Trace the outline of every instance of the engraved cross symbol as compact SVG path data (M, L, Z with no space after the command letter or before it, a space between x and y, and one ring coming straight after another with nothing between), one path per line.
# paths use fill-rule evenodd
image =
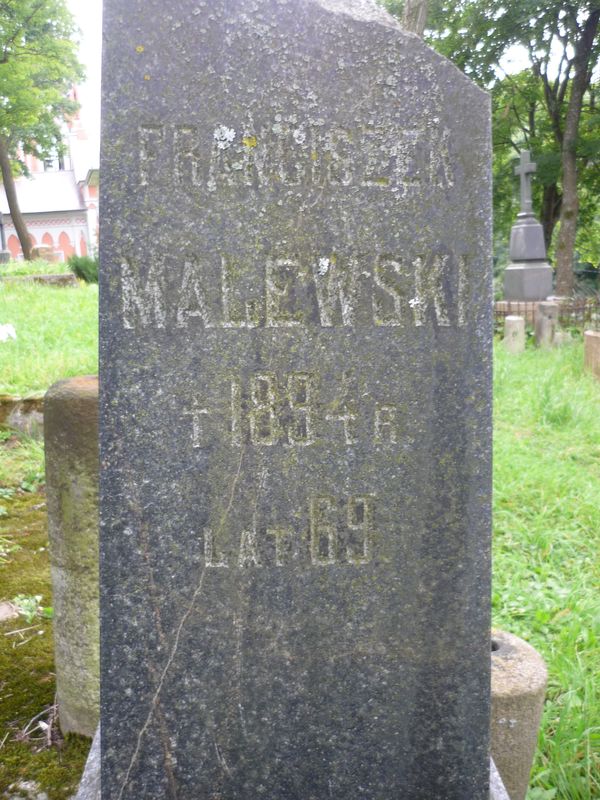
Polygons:
M202 418L204 415L208 415L208 409L202 408L199 401L196 397L193 401L191 410L185 411L185 414L192 417L192 448L200 448L202 444L201 440L203 431Z
M530 151L521 151L520 156L520 163L515 169L515 175L520 176L521 208L521 213L532 213L532 174L536 172L537 168L536 163L530 161Z

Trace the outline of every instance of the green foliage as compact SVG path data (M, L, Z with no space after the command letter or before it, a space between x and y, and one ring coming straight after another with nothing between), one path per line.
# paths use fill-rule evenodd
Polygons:
M562 139L575 69L573 60L576 43L581 37L585 19L598 9L598 0L582 0L567 4L560 0L522 0L508 3L503 0L464 0L458 3L447 0L430 0L426 38L432 46L455 63L474 80L492 92L494 149L494 200L495 252L499 268L504 266L508 255L500 245L507 240L518 209L516 183L512 168L519 149L530 149L538 165L533 206L544 225L549 244L560 214L562 195ZM600 84L591 85L584 99L577 144L578 172L579 222L576 246L580 259L596 265L600 264L600 113L598 101ZM530 66L518 75L507 75L502 68L503 58L512 46L521 46L529 56ZM402 0L380 0L389 11L401 19L403 4ZM600 37L596 37L591 49L590 66L597 65L600 52Z
M69 268L79 279L83 280L87 283L98 283L98 279L99 261L97 257L93 258L89 256L75 256L70 257L68 261Z
M0 536L0 567L9 563L9 556L13 553L21 549L19 545L17 545L11 537Z
M0 323L11 323L15 328L17 338L0 344L0 394L22 395L45 390L56 381L71 376L97 373L98 311L98 287L94 285L58 288L31 284L0 284Z
M24 171L24 165L19 159L19 148L43 158L62 151L60 127L60 120L74 112L76 105L68 96L71 86L82 78L82 69L77 59L73 20L64 0L20 0L0 3L0 133L13 160Z
M21 616L25 617L27 623L30 625L37 616L40 609L40 604L42 599L42 595L34 595L36 596L20 594L12 598L11 602Z
M24 486L30 487L31 491L38 490L44 479L44 456L43 443L39 440L33 439L22 433L0 429L0 499L2 499L2 505L7 507L11 504L9 502L18 491L25 492Z

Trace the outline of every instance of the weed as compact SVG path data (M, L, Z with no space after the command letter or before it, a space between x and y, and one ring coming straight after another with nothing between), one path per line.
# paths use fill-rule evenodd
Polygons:
M11 599L11 603L18 611L21 616L25 617L27 623L31 624L38 615L42 598L42 595L38 595L32 596L20 594Z
M68 265L72 272L80 279L88 283L98 283L98 279L99 261L97 257L83 256L71 256L68 261Z
M19 545L14 542L14 540L8 537L0 535L0 566L5 565L9 563L9 556L13 553L21 549Z

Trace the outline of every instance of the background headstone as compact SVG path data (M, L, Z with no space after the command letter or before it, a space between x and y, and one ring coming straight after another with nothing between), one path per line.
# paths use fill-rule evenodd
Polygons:
M584 334L584 361L586 369L592 372L596 377L600 379L600 331L586 331Z
M550 347L553 345L555 333L558 325L559 307L558 303L552 302L540 302L536 308L535 317L535 340L538 347Z
M525 349L525 321L523 317L510 315L505 318L504 339L504 345L508 352L515 354L522 353Z
M396 796L408 800L488 800L491 282L489 98L369 0L182 0L166 9L159 0L106 0L105 23L101 304L102 755L103 791L110 800L189 797L363 800Z
M537 165L530 160L530 151L522 151L519 164L514 171L520 178L521 202L521 210L517 217L517 221L511 230L510 251L511 262L506 269L504 275L504 298L508 301L531 301L544 300L552 294L553 273L547 257L542 225L536 219L532 209L532 196L531 181Z

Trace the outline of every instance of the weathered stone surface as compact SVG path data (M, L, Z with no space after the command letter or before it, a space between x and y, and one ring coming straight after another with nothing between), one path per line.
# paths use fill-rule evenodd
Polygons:
M511 353L516 354L522 353L525 349L525 321L523 317L517 316L508 316L505 318L504 341L505 348Z
M92 737L99 722L99 619L98 547L98 379L90 376L61 381L53 385L46 394L44 410L45 430L46 484L51 570L53 590L55 654L59 719L63 733L74 732Z
M545 696L547 673L545 663L537 651L522 639L503 631L493 631L492 681L491 753L511 800L525 800L530 772L534 757Z
M491 292L489 100L461 74L368 0L181 0L166 7L157 0L107 0L105 31L101 348L102 478L102 719L103 789L111 800L175 797L317 799L488 800L490 399Z
M584 338L584 359L585 367L600 380L600 331L590 331L585 331Z

